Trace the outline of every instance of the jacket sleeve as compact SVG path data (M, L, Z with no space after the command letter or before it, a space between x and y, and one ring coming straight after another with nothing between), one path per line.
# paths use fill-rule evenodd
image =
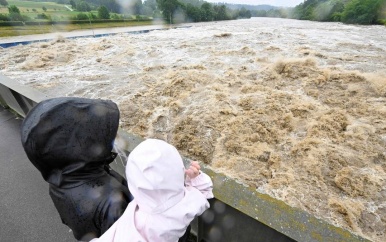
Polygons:
M188 177L186 178L185 183L186 186L190 186L195 188L199 190L205 197L207 199L213 198L214 196L212 191L213 189L213 184L211 178L206 174L200 171L200 174L196 177L192 179L191 179Z

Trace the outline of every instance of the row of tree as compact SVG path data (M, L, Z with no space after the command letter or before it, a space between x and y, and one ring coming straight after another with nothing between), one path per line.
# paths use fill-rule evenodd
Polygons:
M10 5L9 7L8 5L8 10L9 14L8 15L2 14L0 14L0 21L28 21L32 20L30 18L26 16L21 14L19 8L14 5ZM108 10L105 6L102 6L97 9L98 10L97 15L95 15L91 13L87 14L83 13L78 14L76 18L74 18L78 20L99 19L110 19L110 14ZM50 16L43 13L37 15L36 19L49 19L50 21ZM43 10L46 11L46 7L42 7Z
M378 24L386 22L386 0L305 0L304 2L293 8L272 9L267 11L258 10L260 11L252 11L252 16L261 17L271 17L292 18L302 20L340 22L352 24Z
M228 20L242 18L250 18L251 16L250 11L244 8L235 10L228 9L224 4L211 4L205 1L193 0L157 0L157 4L155 9L152 11L160 11L164 19L171 23L180 22L196 22L207 21ZM144 4L146 5L148 1L155 1L153 0L146 0Z
M142 0L132 0L128 6L122 6L115 0L53 0L58 3L71 5L71 8L82 13L80 13L74 18L80 20L100 18L101 19L121 18L127 14L132 14L138 16L144 15L153 17L154 18L164 18L168 23L187 22L196 22L207 21L228 20L242 18L251 18L251 11L244 8L238 9L229 9L223 4L211 4L202 0L145 0L143 3ZM22 16L16 6L11 6L9 9L9 16L1 15L0 20L5 19L15 21L25 21L29 19L25 16ZM50 18L50 16L43 13L36 17L38 18ZM0 4L5 6L8 5L7 0L0 0ZM89 12L93 10L98 10L98 17Z
M229 9L223 4L211 4L203 0L136 0L128 1L127 4L119 4L119 1L111 0L69 0L72 7L78 11L88 11L98 6L105 6L110 12L114 13L127 14L142 15L154 17L158 17L162 16L170 22L179 21L193 21L195 22L204 21L223 20L241 18L250 18L252 13L244 8L236 9ZM66 0L55 0L62 2Z
M72 0L77 6L82 2L86 2L92 6L103 5L107 7L111 12L115 13L141 15L157 18L162 17L170 23L181 22L199 22L204 21L227 20L241 18L251 18L251 11L244 9L239 9L233 10L229 9L223 4L211 4L202 0L144 0L146 1L138 0L134 0L129 3L132 3L124 7L118 4L113 0ZM77 11L82 10L78 7L76 7Z
M305 2L295 7L293 13L293 18L299 19L319 21L340 21L345 23L368 24L378 24L380 19L386 18L386 0L317 0L306 0Z

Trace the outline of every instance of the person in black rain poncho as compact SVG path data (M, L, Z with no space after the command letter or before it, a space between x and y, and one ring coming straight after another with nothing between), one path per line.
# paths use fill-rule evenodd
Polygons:
M114 142L118 129L120 114L117 106L114 102L107 100L63 97L45 100L36 105L27 115L21 126L21 141L28 158L41 173L43 177L49 184L49 193L62 220L73 232L75 238L80 241L87 241L100 236L122 215L132 198L125 179L117 173L110 169L109 165L115 158L117 154L112 152Z

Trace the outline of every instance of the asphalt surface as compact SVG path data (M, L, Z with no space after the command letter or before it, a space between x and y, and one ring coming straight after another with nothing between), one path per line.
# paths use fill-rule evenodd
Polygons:
M46 242L76 242L69 228L61 223L61 220L48 193L48 183L45 182L39 172L28 159L21 144L20 137L20 127L22 120L8 110L0 106L0 210L0 242Z

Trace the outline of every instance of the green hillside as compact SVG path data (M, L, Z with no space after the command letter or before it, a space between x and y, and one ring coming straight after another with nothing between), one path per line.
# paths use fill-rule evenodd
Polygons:
M39 14L44 14L49 17L53 20L65 20L73 18L77 16L81 12L73 11L72 10L70 5L59 4L54 2L41 2L27 1L11 0L7 0L9 6L15 5L20 11L21 15L26 16L31 19L37 19ZM0 7L0 14L8 14L8 7ZM42 9L45 8L45 10Z

